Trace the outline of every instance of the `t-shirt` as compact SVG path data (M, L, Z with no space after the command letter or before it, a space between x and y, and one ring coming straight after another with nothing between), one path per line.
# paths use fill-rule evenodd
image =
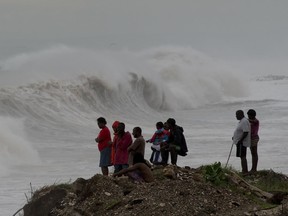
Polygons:
M109 141L111 141L111 137L110 130L109 131L108 127L105 126L99 133L99 134L97 138L99 139L98 146L99 151L101 151L105 148L111 145L108 144Z
M244 117L244 118L241 119L236 127L235 131L234 132L233 139L233 143L235 144L239 143L238 142L242 137L244 132L248 132L248 135L244 138L243 142L243 146L248 147L252 146L251 145L251 133L250 124L248 119Z

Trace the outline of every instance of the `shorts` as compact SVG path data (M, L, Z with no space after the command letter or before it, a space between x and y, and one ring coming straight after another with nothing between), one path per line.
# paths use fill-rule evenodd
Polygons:
M115 170L114 168L114 173L116 173L122 170L123 169L127 168L130 166L127 164L118 164L114 165Z
M236 147L236 157L241 157L239 158L246 157L247 151L247 147L243 146L243 143L239 143L241 144L237 144Z
M104 148L101 152L100 150L100 160L99 167L106 167L111 166L111 148L109 147Z
M256 147L258 145L259 139L260 138L253 138L255 139L251 139L251 147Z

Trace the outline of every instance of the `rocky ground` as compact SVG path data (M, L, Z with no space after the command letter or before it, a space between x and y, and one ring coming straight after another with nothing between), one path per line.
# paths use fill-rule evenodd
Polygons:
M288 209L286 197L288 193L267 193L251 186L255 182L267 177L268 172L243 178L239 177L236 173L225 173L225 178L221 179L221 183L215 186L215 182L207 181L207 176L203 171L203 167L196 169L192 169L188 167L183 168L170 166L166 167L159 166L154 168L153 173L155 177L155 181L151 183L133 183L126 177L122 177L118 178L108 177L97 174L90 179L84 179L80 178L71 184L53 185L48 187L44 187L35 192L29 203L24 206L24 216L43 216L47 215L54 216L76 216L119 215L128 216L135 215L139 216L158 215L175 215L179 216L184 215L206 216L219 215L235 216L250 215L276 215L281 216L288 215ZM288 177L277 173L277 177L284 181L288 182ZM271 174L276 175L272 170Z

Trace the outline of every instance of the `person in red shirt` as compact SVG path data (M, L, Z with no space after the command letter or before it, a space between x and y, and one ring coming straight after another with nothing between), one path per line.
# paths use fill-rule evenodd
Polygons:
M106 118L101 117L97 119L98 126L101 130L95 140L98 144L98 148L100 152L100 160L99 167L101 167L101 170L103 175L108 175L109 171L108 167L111 166L111 136L110 131L106 125L107 123L105 119Z

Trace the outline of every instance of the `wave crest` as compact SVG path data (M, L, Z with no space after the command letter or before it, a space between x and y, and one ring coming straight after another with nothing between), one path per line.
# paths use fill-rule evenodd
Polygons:
M49 121L49 110L53 114L60 112L64 117L70 111L71 113L84 116L91 113L119 114L128 113L138 115L155 111L182 109L191 109L223 101L227 98L244 96L247 92L245 84L225 63L211 58L190 48L174 47L162 47L138 52L126 51L103 51L80 50L61 46L57 52L57 47L50 50L27 55L20 62L18 58L10 59L4 64L6 72L19 75L19 79L28 77L30 82L30 77L43 77L44 80L34 81L30 84L11 89L3 88L0 93L1 113L13 113L16 117L18 113L39 118L46 117Z

